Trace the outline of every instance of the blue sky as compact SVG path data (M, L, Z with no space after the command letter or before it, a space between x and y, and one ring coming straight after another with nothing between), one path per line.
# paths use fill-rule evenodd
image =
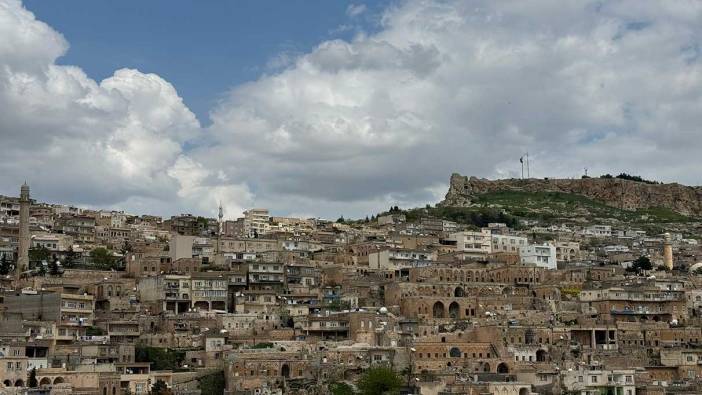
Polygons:
M37 199L93 207L123 209L134 213L215 215L221 201L227 218L234 218L246 208L264 207L279 215L363 218L392 206L415 207L442 200L451 172L490 178L519 177L519 157L529 151L532 177L579 177L587 166L591 175L623 172L661 181L700 185L702 104L702 3L654 0L582 1L405 0L355 1L357 13L349 12L350 1L323 0L287 1L98 1L0 0L0 142L4 156L0 163L0 194L14 194L25 179Z
M69 52L58 60L58 64L79 65L90 77L99 81L112 75L117 68L134 68L146 73L156 73L174 85L186 103L205 127L209 122L207 115L228 88L256 79L263 74L271 72L271 64L280 53L300 54L308 52L322 41L337 38L350 40L359 28L371 32L377 25L378 13L388 5L389 1L378 1L364 4L367 8L363 15L354 18L347 14L348 7L362 3L343 0L287 0L197 1L193 0L113 1L80 0L62 1L28 0L23 4L39 18L64 35L70 44Z

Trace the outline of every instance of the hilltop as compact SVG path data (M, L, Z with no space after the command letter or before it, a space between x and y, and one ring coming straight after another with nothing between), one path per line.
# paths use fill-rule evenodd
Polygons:
M438 207L468 207L485 206L505 209L512 214L525 217L536 216L553 216L571 218L608 218L629 222L686 222L702 216L702 188L687 186L675 183L666 184L650 182L637 177L633 180L613 177L573 179L513 179L491 180L452 174L450 182L450 186L444 201L440 202Z

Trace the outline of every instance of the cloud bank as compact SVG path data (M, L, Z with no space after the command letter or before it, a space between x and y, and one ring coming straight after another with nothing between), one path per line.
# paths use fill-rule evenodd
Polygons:
M533 177L578 177L586 166L591 174L624 171L659 180L699 184L702 112L702 3L658 1L570 2L406 1L384 11L376 33L358 35L352 41L332 40L322 42L312 51L287 60L283 67L252 82L234 87L211 113L212 126L203 129L171 84L156 75L123 69L99 83L90 79L78 68L54 63L69 48L64 38L13 0L0 0L0 36L12 39L0 41L0 129L6 158L0 163L0 188L6 191L28 177L45 196L63 201L165 214L188 211L211 214L221 199L230 217L252 205L271 208L276 213L306 212L329 217L366 215L393 205L412 206L440 200L451 172L490 177L519 176L519 157L529 150Z

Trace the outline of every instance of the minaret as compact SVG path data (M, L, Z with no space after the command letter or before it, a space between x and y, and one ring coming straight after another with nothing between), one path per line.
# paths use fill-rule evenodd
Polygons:
M664 262L664 266L669 270L673 270L673 255L672 248L671 237L669 233L664 234L663 254Z
M30 189L26 182L21 186L20 199L20 212L19 235L19 240L18 255L16 273L16 280L19 281L21 273L27 269L29 265L29 246L30 242L29 225L30 192Z
M218 235L221 235L223 228L222 230L223 224L223 209L220 201L218 212L218 216L219 220L218 225Z
M223 263L223 259L220 255L220 249L221 237L223 230L223 209L220 200L218 211L218 228L216 241L215 252L215 263L219 265Z

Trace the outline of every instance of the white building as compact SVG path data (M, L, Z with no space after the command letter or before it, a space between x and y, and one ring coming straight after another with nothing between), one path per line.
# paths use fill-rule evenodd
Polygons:
M629 247L622 245L608 245L610 246L606 246L603 248L604 252L609 253L626 253L630 251Z
M526 237L516 236L510 235L492 234L492 252L497 254L497 252L518 254L521 247L526 246L528 242Z
M456 241L456 251L463 254L466 257L484 257L492 252L492 235L490 229L484 229L478 232L474 231L467 231L454 233L450 235L450 240Z
M255 208L244 211L244 233L249 236L265 234L269 232L270 226L270 217L268 209Z
M562 372L562 382L566 389L571 393L582 395L593 395L605 393L609 393L625 395L636 395L635 378L635 371L633 370L571 370Z
M584 236L605 237L612 237L612 230L611 226L607 225L593 225L584 229Z
M430 251L411 249L392 248L370 253L368 254L369 268L375 269L396 270L400 268L423 266L427 265L431 262L437 260L436 251Z
M530 245L522 247L519 249L520 260L522 264L533 264L539 267L543 267L549 269L556 269L557 263L556 246L545 244L543 245Z

